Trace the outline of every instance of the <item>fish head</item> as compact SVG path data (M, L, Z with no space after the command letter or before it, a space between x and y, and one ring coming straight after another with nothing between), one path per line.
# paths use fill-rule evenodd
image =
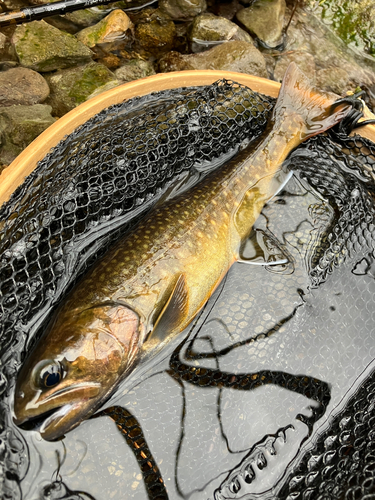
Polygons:
M115 304L106 304L82 310L58 313L20 370L15 388L14 409L14 423L27 429L41 423L39 430L43 438L50 441L58 439L93 413L133 365L140 347L140 319L138 314L127 306Z

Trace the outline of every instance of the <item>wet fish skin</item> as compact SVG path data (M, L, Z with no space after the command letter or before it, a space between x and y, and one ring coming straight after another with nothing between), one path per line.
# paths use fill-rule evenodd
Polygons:
M273 193L273 178L286 156L302 141L332 126L345 116L349 106L344 105L331 112L331 102L325 95L312 92L308 82L295 65L291 65L286 74L267 134L257 146L242 151L238 157L207 177L202 183L180 197L156 209L141 222L132 233L119 242L85 277L64 302L42 340L28 358L19 375L16 388L14 409L16 425L21 423L55 409L44 421L40 430L46 440L56 439L79 424L81 420L93 413L121 379L133 369L138 359L154 353L189 324L210 296L230 267L238 258L241 244L248 235L263 206Z

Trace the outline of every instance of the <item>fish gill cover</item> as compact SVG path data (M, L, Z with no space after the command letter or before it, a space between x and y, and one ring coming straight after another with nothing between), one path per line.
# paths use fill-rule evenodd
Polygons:
M249 498L258 497L299 498L361 498L374 492L374 395L371 362L374 356L372 303L370 297L374 290L374 198L375 145L359 136L351 138L333 133L311 139L294 151L286 163L296 177L273 202L265 207L249 242L250 253L261 253L267 261L288 255L289 264L281 269L240 269L236 265L193 326L193 341L180 344L173 353L158 385L142 384L133 392L140 409L134 414L118 405L105 409L94 422L106 433L103 415L115 421L140 467L145 489L125 492L135 498ZM165 193L174 194L176 181L190 184L234 154L243 143L260 136L275 101L234 83L223 81L210 86L155 93L144 98L136 98L102 111L61 142L44 160L1 209L0 260L1 366L2 370L1 441L2 488L5 498L21 498L22 481L28 472L36 473L29 456L35 453L30 441L10 423L9 396L26 349L37 339L50 311L70 286L119 234L124 232ZM294 427L275 416L279 427L252 445L241 443L238 436L249 437L254 415L253 396L262 387L278 388L296 396L291 405L299 405L299 397L311 401L311 411L295 415ZM265 455L283 456L281 442L289 445L291 428L297 434L302 431L298 447L288 459L292 465L272 481L267 491L257 490L255 480L261 471L266 472ZM92 493L81 492L97 481L89 467L76 473L81 485L66 485L59 476L60 464L55 479L38 491L38 498L92 498ZM156 427L164 437L181 436L165 449L173 449L175 466L167 472L175 478L165 486L166 473L152 450L161 453L157 438L141 430ZM178 396L164 377L176 382L182 395L182 417L160 422L155 408L149 408L151 393L155 400L155 407ZM297 346L300 364L283 365L280 359ZM207 419L193 417L212 399L213 414ZM227 444L226 454L211 436L210 422ZM321 366L332 366L334 358L341 357L332 381ZM198 441L202 448L208 442L203 464L194 458ZM336 330L348 352L341 353L330 334ZM273 415L283 411L281 401L272 391ZM309 216L295 224L295 213L304 209ZM357 379L356 391L348 401L343 397ZM107 483L108 493L116 494L117 483ZM270 409L260 396L259 413ZM228 406L237 423L228 418ZM307 428L305 435L299 426L301 421ZM342 316L341 324L334 315L336 311ZM254 357L262 369L254 369ZM194 411L188 410L194 395ZM190 171L188 180L180 174ZM272 278L267 283L264 273Z

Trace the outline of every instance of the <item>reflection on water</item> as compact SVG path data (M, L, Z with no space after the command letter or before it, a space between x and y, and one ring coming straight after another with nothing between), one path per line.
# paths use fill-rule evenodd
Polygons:
M317 288L311 288L309 273L317 263L317 248L330 246L324 240L327 228L332 228L337 212L325 199L297 177L293 177L282 192L266 205L243 252L246 257L267 262L286 257L289 265L271 266L234 265L195 323L172 344L166 357L156 359L121 385L98 417L85 422L59 442L49 443L42 440L37 432L25 432L31 459L27 476L21 485L26 498L82 498L177 499L204 500L274 498L285 485L294 469L301 463L305 452L313 447L321 432L328 427L364 378L363 371L368 365L368 372L375 356L372 298L375 292L375 284L371 271L372 251L363 240Z

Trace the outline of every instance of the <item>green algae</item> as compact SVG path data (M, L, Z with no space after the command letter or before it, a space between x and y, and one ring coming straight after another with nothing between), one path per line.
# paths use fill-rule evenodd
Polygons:
M117 86L118 82L114 74L103 65L93 62L83 66L63 70L45 76L51 90L51 93L48 99L48 103L52 106L55 116L62 116L75 107L87 100L91 94L100 88L110 83Z
M374 0L311 0L307 2L307 5L320 15L321 19L333 29L347 45L354 49L363 50L370 55L375 56L375 4Z
M46 72L88 62L92 56L92 52L72 35L61 31L51 26L43 21L35 21L25 25L21 25L16 28L12 41L14 43L16 52L19 59L20 65L34 70L40 72Z

